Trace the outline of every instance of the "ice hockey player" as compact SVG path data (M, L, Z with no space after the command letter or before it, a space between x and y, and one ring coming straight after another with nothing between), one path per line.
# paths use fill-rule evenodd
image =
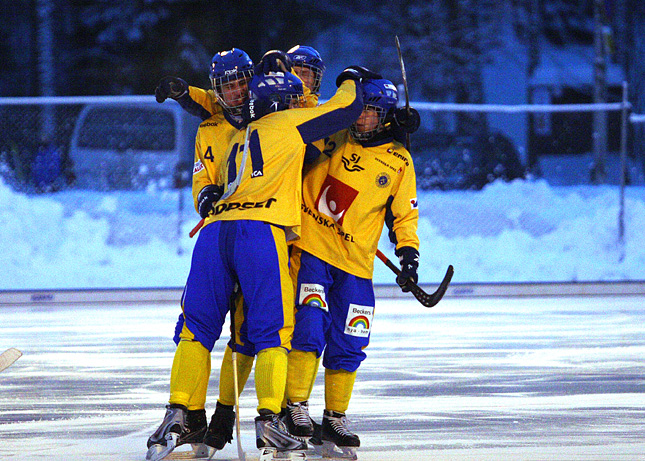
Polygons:
M293 64L293 72L302 80L304 84L311 92L308 96L306 91L307 107L314 107L318 102L323 75L326 67L318 51L309 46L301 45L296 45L286 52Z
M176 77L165 77L159 84L155 91L157 101L161 103L168 98L176 100L182 108L191 114L205 120L218 113L222 112L222 107L219 103L220 98L215 93L213 89L205 90L198 87L190 86L183 79ZM306 107L313 107L317 104L320 93L320 87L325 69L325 65L318 51L309 46L301 45L296 45L286 52L292 62L292 71L304 82L305 88ZM272 50L264 54L272 53L277 50Z
M175 387L177 394L190 395L194 384L202 380L208 355L219 336L229 307L228 302L234 283L239 283L245 298L244 312L248 339L258 352L255 375L259 415L256 419L257 448L272 447L281 450L305 448L305 443L289 435L278 417L285 387L287 358L293 327L294 289L288 274L287 240L300 232L301 176L306 144L323 138L350 125L362 111L362 95L359 72L345 75L335 96L319 107L280 111L263 116L266 112L291 107L295 101L304 99L301 80L287 72L255 76L250 85L257 99L248 103L251 122L246 129L235 134L227 149L230 155L220 171L220 179L223 195L206 219L195 246L191 267L183 298L184 321L172 376L182 376ZM181 429L181 424L174 424L173 430ZM178 413L186 412L180 407Z
M223 122L222 105L216 101L227 98L228 92L221 91L222 80L215 82L212 90L207 91L187 85L184 81L175 77L163 79L155 91L158 101L162 102L169 97L178 101L183 108L192 114L208 120L212 117L217 125L211 125L210 131L220 130L229 139L233 132L228 125L236 127L239 116L230 112ZM219 396L204 442L211 449L220 450L232 440L235 417L234 408L235 397L232 370L232 350L230 341L226 348L220 371ZM306 107L316 107L318 100L320 87L325 67L323 60L313 47L296 45L285 54L292 60L293 71L309 89L305 88ZM245 341L242 332L243 320L242 295L236 301L238 308L236 312L236 346L238 367L238 392L242 391L252 369L255 352ZM251 60L243 51L234 49L229 52L218 53L213 59L211 79L222 79L233 69L242 69L248 73L248 66L241 61ZM205 167L193 175L193 193L195 200L206 186L213 183L216 151L208 160L196 156L195 164L198 170L200 164ZM208 210L213 204L207 201L202 201L202 211ZM193 410L188 410L188 422L192 421ZM187 424L186 430L193 432L191 425ZM205 400L206 390L200 390ZM232 117L234 122L225 123ZM180 441L184 441L186 437L180 437ZM208 214L200 213L203 218ZM203 412L203 404L200 399L201 407ZM190 440L197 440L196 436Z
M305 174L303 188L301 239L295 241L292 256L292 275L297 281L296 302L297 308L295 329L288 365L287 394L287 425L293 435L311 436L314 430L308 410L308 402L315 378L318 358L322 355L325 372L325 407L322 423L322 456L355 458L361 439L349 430L346 415L358 367L366 356L364 348L368 346L375 304L372 282L374 257L383 226L386 222L401 262L402 276L397 281L405 291L408 280L417 281L419 239L416 233L418 217L415 174L411 157L403 145L393 138L402 139L401 132L414 132L419 126L418 112L396 107L398 98L396 87L389 81L376 76L363 82L364 111L351 127L329 138L321 149L328 155L322 155Z
M202 113L209 115L199 128L196 139L192 186L195 208L203 218L210 213L215 198L213 190L217 182L221 163L227 158L226 148L233 135L242 128L241 110L248 97L248 84L253 75L254 65L247 53L236 48L215 54L211 62L210 77L213 95L217 102L207 107L210 112L200 106ZM180 384L186 377L173 373L171 377L171 394L166 416L161 426L148 440L148 460L161 459L173 450L175 446L187 443L198 444L203 442L213 449L221 449L231 440L235 415L233 410L234 396L232 392L229 398L218 404L209 426L206 419L205 406L211 364L209 355L204 363L205 370L189 394L179 392ZM168 97L178 100L182 104L189 104L195 110L196 104L185 95L187 86L182 80L170 77L162 80L155 92L158 101L162 102ZM178 424L178 420L185 418L182 431L176 439L169 442L165 437L168 433L173 434L179 429L167 425ZM179 345L176 354L184 354L184 345L179 342L179 335L183 326L183 313L178 321L175 342ZM226 389L232 389L232 379L220 381L220 386ZM222 365L230 368L231 356L229 348ZM222 377L232 376L232 372L222 370ZM190 355L184 355L183 360L190 360Z

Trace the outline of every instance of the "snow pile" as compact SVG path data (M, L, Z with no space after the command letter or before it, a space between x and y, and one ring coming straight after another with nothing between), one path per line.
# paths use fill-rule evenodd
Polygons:
M545 181L517 181L510 183L493 183L481 191L419 191L421 252L420 283L437 283L450 263L455 266L454 283L485 282L541 282L645 280L645 188L632 187L627 190L625 245L618 244L618 189L611 186L550 187ZM193 242L187 235L199 218L191 207L190 191L184 191L186 205L178 231L176 192L151 190L136 192L109 192L66 191L50 195L36 196L17 193L0 180L0 290L36 289L160 287L182 287L187 278ZM394 283L393 274L377 260L374 283ZM396 259L385 233L379 246L390 258Z

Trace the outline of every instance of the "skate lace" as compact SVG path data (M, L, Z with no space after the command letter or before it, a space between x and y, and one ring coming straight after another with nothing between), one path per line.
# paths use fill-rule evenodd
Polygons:
M308 402L301 402L299 403L290 403L287 405L287 409L293 422L297 426L308 426L312 423L309 415L308 406Z
M349 422L345 415L341 417L329 417L329 421L332 428L336 433L342 436L354 436L354 434L348 430Z

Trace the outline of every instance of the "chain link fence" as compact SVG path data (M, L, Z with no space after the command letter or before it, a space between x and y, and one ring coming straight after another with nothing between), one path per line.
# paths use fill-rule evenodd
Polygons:
M509 282L643 279L639 253L638 223L629 223L630 210L642 206L642 186L631 189L627 197L627 213L623 212L624 195L618 193L624 158L627 185L643 186L643 152L631 145L630 137L645 126L633 113L623 143L620 138L624 105L511 106L411 103L421 113L422 128L411 136L411 148L421 200L419 234L425 243L422 282L429 283L442 277L448 260L457 269L455 282ZM192 240L186 235L199 218L191 203L190 180L195 134L200 120L183 112L176 102L156 103L153 97L0 98L0 177L14 190L31 196L46 195L63 204L65 217L79 211L107 226L102 247L130 248L151 246L158 241L176 250L179 264L188 264ZM585 272L594 264L571 260L583 253L577 241L596 232L601 243L589 242L589 254L619 241L618 230L626 227L616 223L619 218L628 222L625 250L617 248L615 272ZM603 186L589 188L593 163L591 113L598 110L607 110L609 140L606 160L607 180ZM56 287L56 282L43 282L33 275L33 269L17 263L9 272L25 271L19 280L32 280L21 288ZM460 133L462 117L480 117L478 134ZM123 286L149 286L150 278L134 270ZM514 255L525 251L539 268L522 274L523 267ZM376 264L375 280L391 280L391 274ZM379 245L384 252L392 251L385 235ZM107 258L100 259L93 271L100 273ZM548 274L541 278L532 278L541 271ZM44 226L39 232L45 234L51 230ZM607 251L604 257L613 258L614 253ZM183 274L175 283L183 284ZM512 183L505 189L504 180ZM620 200L621 214L616 211Z
M5 134L0 141L0 172L6 181L17 190L29 192L51 192L69 188L100 190L135 190L153 186L164 188L187 184L194 151L194 137L199 121L184 113L176 103L157 104L152 97L90 97L0 98L0 129Z

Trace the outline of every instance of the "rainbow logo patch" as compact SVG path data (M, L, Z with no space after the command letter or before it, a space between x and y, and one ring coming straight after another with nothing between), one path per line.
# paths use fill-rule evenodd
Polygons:
M369 319L365 316L359 316L350 320L349 325L350 326L356 328L365 329L365 330L369 329Z
M359 337L369 337L372 322L374 313L374 306L366 306L354 304L350 304L347 315L344 333L348 335Z
M306 296L303 301L302 304L310 306L322 308L326 307L326 304L323 298L318 294L313 294Z
M324 311L328 311L328 306L326 302L325 290L323 286L319 284L301 284L298 296L298 304L319 308Z

